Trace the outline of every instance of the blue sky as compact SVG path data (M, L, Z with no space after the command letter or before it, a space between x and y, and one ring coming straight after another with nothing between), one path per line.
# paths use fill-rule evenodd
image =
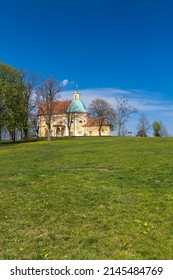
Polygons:
M63 99L70 98L77 82L82 95L82 100L88 104L95 97L104 98L113 104L116 97L127 96L131 103L138 107L140 113L144 112L150 122L157 120L164 123L169 133L173 135L173 39L173 0L167 0L65 0L7 0L1 1L0 34L0 60L19 69L26 69L38 73L44 78L53 75L59 80L68 79L69 82L62 94ZM127 125L127 129L135 134L138 115L135 115Z

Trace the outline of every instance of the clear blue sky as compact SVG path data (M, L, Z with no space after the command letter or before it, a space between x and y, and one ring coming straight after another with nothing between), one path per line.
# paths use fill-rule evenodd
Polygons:
M163 121L169 131L173 136L173 18L173 0L60 0L7 0L1 1L0 32L0 60L19 69L25 69L39 73L46 78L50 75L54 75L59 80L68 79L69 83L64 94L64 100L68 94L67 90L75 90L74 84L78 83L82 93L83 100L89 103L88 98L99 96L112 102L113 98L117 96L126 95L132 103L138 106L140 112L144 112L150 121L156 120ZM135 133L135 125L136 119L132 119L128 129Z

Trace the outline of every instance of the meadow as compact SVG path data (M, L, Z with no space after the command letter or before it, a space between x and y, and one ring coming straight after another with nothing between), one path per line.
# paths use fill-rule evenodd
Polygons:
M85 260L94 259L106 259L110 260L119 259L136 260L151 259L173 259L173 138L148 138L126 137L78 137L69 139L63 138L54 140L50 142L44 141L39 141L24 143L0 143L0 259L14 259L18 260L25 259L35 260L40 259L60 260L64 259L71 260L81 259Z

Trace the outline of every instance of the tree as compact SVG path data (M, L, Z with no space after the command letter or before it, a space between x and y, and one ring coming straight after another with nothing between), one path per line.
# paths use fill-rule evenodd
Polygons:
M52 76L45 81L44 81L40 88L38 89L37 94L37 100L39 108L39 114L45 117L47 129L47 140L50 141L51 133L51 127L52 119L54 112L55 103L60 97L59 93L62 89L63 84L62 83L59 85L58 81L53 77Z
M124 136L128 135L128 131L125 125L123 125L121 129L121 135Z
M161 122L157 121L154 121L152 127L153 127L154 135L154 136L158 137L162 137L169 136L169 134L167 130L165 125Z
M2 132L4 128L5 124L5 98L3 88L3 84L1 78L0 80L0 142L2 139Z
M10 133L12 140L15 141L16 135L16 128L20 129L21 128L22 120L23 122L22 115L23 108L21 105L21 97L25 87L24 86L22 72L14 68L13 66L2 63L0 63L0 104L1 102L0 109L0 123L1 131L3 127L7 128Z
M89 112L90 112L92 117L97 119L98 120L99 130L99 136L101 136L101 132L102 128L105 124L105 122L109 122L112 126L112 128L116 117L116 116L115 112L113 108L108 102L103 99L99 99L99 98L92 101L89 107Z
M32 131L33 133L34 131L34 137L38 138L39 136L39 129L38 120L38 116L34 111L33 115L31 112L29 119L30 117L30 128Z
M23 121L22 124L22 128L24 135L24 139L27 140L28 140L29 136L29 129L31 122L32 124L33 116L34 112L33 111L36 107L36 96L34 96L38 85L38 75L37 75L34 73L23 72L23 76L25 88L21 97L21 104L23 107L23 113L22 117Z
M140 116L139 120L138 118L137 130L138 128L137 136L143 137L147 137L147 134L148 132L151 128L151 126L147 118L143 112Z
M154 133L155 138L156 137L160 137L161 136L160 133L161 127L161 123L158 121L154 121L152 125Z
M68 108L65 112L66 120L65 120L67 127L68 131L68 135L70 138L70 132L73 121L74 123L75 118L75 114L76 114L74 109L72 105L69 109L69 106Z
M116 103L115 108L116 114L115 125L117 126L118 130L118 135L119 137L122 133L122 129L128 121L132 114L136 113L137 111L137 109L129 104L129 100L125 97L120 97L122 98L116 98Z
M161 126L160 131L160 136L163 137L168 137L169 135L169 134L165 125L161 122L160 123Z

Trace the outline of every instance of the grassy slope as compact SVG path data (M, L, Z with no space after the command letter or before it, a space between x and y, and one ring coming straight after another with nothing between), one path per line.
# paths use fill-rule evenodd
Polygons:
M0 145L0 175L1 179L0 184L0 259L173 259L173 183L172 179L173 171L173 139L169 138L158 139L154 138L127 138L107 137L103 138L95 137L89 138L61 139L50 143L40 142L21 144Z

